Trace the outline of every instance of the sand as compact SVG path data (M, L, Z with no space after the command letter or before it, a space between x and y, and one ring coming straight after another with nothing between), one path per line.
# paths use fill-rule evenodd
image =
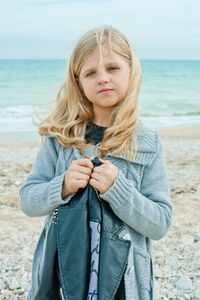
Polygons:
M173 216L173 223L167 235L162 239L153 243L154 247L156 284L158 293L157 299L200 299L200 228L199 223L200 213L200 127L162 129L158 129L163 143L166 156L170 188L171 199L174 211ZM0 263L3 267L1 271L0 282L0 299L24 299L30 284L32 257L36 243L43 225L44 218L30 218L24 215L20 209L19 204L19 188L24 182L31 169L36 154L41 144L41 139L36 134L26 133L13 133L8 135L0 132L0 224L1 246ZM182 286L177 283L182 280Z

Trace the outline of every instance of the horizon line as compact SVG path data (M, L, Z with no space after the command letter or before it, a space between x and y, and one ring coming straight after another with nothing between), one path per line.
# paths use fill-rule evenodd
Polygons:
M155 58L139 58L140 62L142 60L146 60L150 61L148 60L165 61L175 61L173 60L180 61L200 61L200 58L193 58L195 59L191 58L187 59L185 58L181 59L177 58L157 58L159 59ZM64 61L68 59L64 58L0 58L0 60L64 60Z

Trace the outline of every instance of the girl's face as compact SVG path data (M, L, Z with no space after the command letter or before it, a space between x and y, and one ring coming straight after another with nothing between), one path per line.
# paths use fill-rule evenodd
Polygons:
M102 59L100 59L99 49L94 50L90 56L86 59L81 69L79 77L79 85L85 94L88 100L92 102L94 112L101 111L105 111L112 110L113 106L120 102L126 95L128 90L129 84L130 67L128 62L124 58L113 51L110 51L105 45L102 49Z

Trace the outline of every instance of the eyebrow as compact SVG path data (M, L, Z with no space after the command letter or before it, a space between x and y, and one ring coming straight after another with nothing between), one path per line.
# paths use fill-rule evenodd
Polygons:
M96 69L93 67L92 69L92 67L87 69L82 73L85 74Z
M115 65L119 66L120 64L118 62L110 61L112 62L108 62L104 65L107 67L111 65ZM88 72L96 70L95 69L95 67L92 67L87 69L82 73L85 74Z

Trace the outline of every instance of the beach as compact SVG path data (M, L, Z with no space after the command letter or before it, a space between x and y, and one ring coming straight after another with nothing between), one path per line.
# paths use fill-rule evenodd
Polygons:
M173 207L173 220L172 225L166 236L158 241L153 241L157 299L163 300L172 299L200 299L200 231L199 222L200 200L200 157L199 153L200 145L200 126L190 126L179 128L167 128L157 129L163 143L166 157L170 189L171 200ZM31 276L31 269L34 250L41 230L43 226L44 217L32 218L28 217L20 210L19 201L19 189L23 184L32 167L34 159L41 144L41 138L35 133L28 132L12 133L6 133L0 132L0 139L0 233L1 237L0 252L0 299L25 299L30 286Z

